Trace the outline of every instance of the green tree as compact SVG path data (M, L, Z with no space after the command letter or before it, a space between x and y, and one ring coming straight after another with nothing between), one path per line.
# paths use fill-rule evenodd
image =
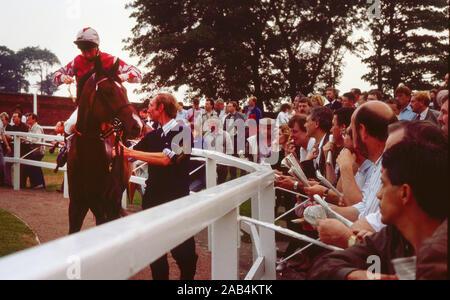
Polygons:
M29 83L25 77L26 73L24 70L23 65L21 59L17 56L15 52L4 46L0 46L0 91L5 92L19 92L23 90L27 92L29 88Z
M52 67L60 63L56 55L47 49L42 49L38 47L26 47L17 52L17 55L21 60L25 67L26 74L33 75L38 75L40 79L37 84L39 88L40 93L43 94L52 95L56 91L55 87L51 87L51 80L49 83L49 76L50 76Z
M151 70L144 77L144 90L150 90L166 87L178 88L185 83L189 86L193 95L238 100L253 94L263 101L269 110L282 97L293 97L300 91L305 94L310 93L320 84L319 80L326 79L330 74L326 67L344 47L352 51L357 44L347 40L360 21L357 13L359 1L323 0L185 0L166 1L162 0L136 0L127 6L133 9L131 16L136 19L137 24L133 29L133 37L126 40L126 49L141 58L141 63ZM337 81L339 72L335 72L333 81Z
M36 85L39 89L43 95L47 95L51 96L52 95L57 91L58 87L53 83L52 74L47 74L44 80L42 80L36 83Z
M448 69L448 2L443 0L399 0L397 1L380 1L380 18L369 18L368 27L371 33L371 42L367 42L373 49L373 54L362 61L369 65L370 72L364 75L363 79L377 86L379 90L392 93L401 82L415 90L427 90L441 83Z

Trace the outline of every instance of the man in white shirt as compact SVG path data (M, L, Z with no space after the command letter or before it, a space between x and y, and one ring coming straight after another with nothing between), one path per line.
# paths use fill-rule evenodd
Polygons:
M302 162L308 159L308 154L313 153L316 142L314 138L307 135L305 126L306 120L306 115L297 114L291 118L288 124L291 130L291 141L286 151L286 155L293 154L296 159L300 162ZM276 185L282 188L292 190L296 190L298 187L298 182L291 176L280 176L280 178L276 181ZM299 151L296 150L300 147Z
M202 128L204 135L208 129L207 121L212 117L218 117L218 116L217 112L213 109L214 107L214 100L210 98L208 98L205 103L205 107L203 113L202 111L201 120Z
M363 218L354 223L352 227L348 228L344 225L335 219L318 220L317 226L321 240L328 244L335 245L341 247L347 245L347 241L350 241L354 231L359 231L358 238L361 238L368 234L380 231L385 225L382 221L382 215L378 206L378 211L368 214ZM406 141L418 143L425 142L442 144L446 143L446 137L443 136L439 128L427 122L419 121L410 122L397 123L389 129L389 136L386 142L385 151L389 149L393 146L401 142Z
M386 145L386 141L388 137L388 126L398 120L395 114L387 104L379 101L370 101L358 107L352 117L351 124L354 146L360 151L361 155L365 157L374 163L373 172L367 184L363 189L365 191L362 201L352 206L344 207L333 207L334 210L349 220L356 223L353 226L358 230L358 225L365 229L378 226L378 219L365 217L379 211L379 201L377 194L381 186L381 157ZM325 243L335 245L342 245L344 240L352 235L348 235L350 229L335 219L325 219L316 223L320 239ZM362 219L365 219L360 222L355 222Z
M42 170L40 167L28 166L28 165L24 167L25 174L30 177L31 188L45 188L45 182ZM39 144L43 144L43 139L39 138L34 138L28 137L27 140L30 144L30 150L34 150L25 158L30 160L41 161L45 154L45 146ZM30 128L30 133L37 134L44 134L42 127L37 123L38 118L36 114L29 114L27 118L27 124Z
M326 161L325 154L323 148L329 140L329 136L332 125L333 114L332 110L327 107L316 107L311 110L311 113L307 116L305 125L306 131L308 136L314 138L317 144L316 143L315 150L316 148L315 156L313 160L307 160L302 164L302 168L308 178L315 178L316 171L319 170L321 174L326 174Z
M214 109L217 113L223 125L224 120L227 115L226 109L225 108L225 104L223 100L222 99L218 99L215 103L214 105Z

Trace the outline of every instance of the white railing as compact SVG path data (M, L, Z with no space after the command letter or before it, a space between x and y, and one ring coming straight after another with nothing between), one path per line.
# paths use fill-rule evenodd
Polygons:
M5 162L14 164L12 166L14 174L13 183L13 190L20 190L20 166L21 164L38 167L52 169L52 170L56 168L56 163L43 162L34 160L26 159L27 154L23 157L20 156L21 150L21 139L26 138L41 139L44 143L40 144L45 144L45 142L51 142L56 141L60 142L64 141L64 137L60 136L52 135L46 135L30 133L22 132L12 132L6 131L5 135L13 136L14 149L13 157L4 156ZM66 165L63 167L59 168L59 170L64 172L64 185L63 189L65 198L69 198L68 188L67 171Z
M28 138L41 139L44 143L37 143L38 145L53 146L45 142L52 142L56 141L60 142L64 141L64 137L60 136L29 133L21 132L11 132L7 131L5 134L13 137L14 145L14 152L12 157L5 156L4 158L5 162L14 164L12 167L14 172L13 189L18 191L20 188L20 164L50 169L53 170L56 168L56 163L43 162L27 159L28 153L21 158L21 144L20 142L21 138ZM69 193L67 175L67 164L58 169L64 172L64 179L63 192L64 198L69 198ZM143 185L146 179L141 177L131 176L130 181L131 182ZM122 200L122 206L126 209L126 201L127 193L125 190Z
M210 230L209 239L212 254L211 271L211 279L239 279L238 256L238 247L240 240L240 219L238 207L250 198L252 203L252 218L260 222L271 224L274 220L275 193L274 188L274 176L271 168L212 151L193 149L193 155L204 157L206 161L206 173L207 189L195 194L80 232L0 259L0 279L127 279L182 242L209 226ZM275 266L276 261L275 234L272 228L260 226L251 237L257 236L254 246L254 265L245 279L276 279ZM216 163L232 165L252 173L217 186L216 185ZM26 161L15 158L13 162L17 166Z

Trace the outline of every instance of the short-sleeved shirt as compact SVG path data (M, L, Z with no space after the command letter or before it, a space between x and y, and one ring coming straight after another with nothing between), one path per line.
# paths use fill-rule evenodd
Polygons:
M30 133L39 134L44 134L44 132L41 126L37 123L35 123L30 129ZM39 145L35 147L31 146L34 148L39 148L39 150L34 150L37 152L35 153L39 153L42 155L46 154L45 153L45 146L41 145ZM30 137L26 139L31 143L43 143L43 139L37 138L32 138Z

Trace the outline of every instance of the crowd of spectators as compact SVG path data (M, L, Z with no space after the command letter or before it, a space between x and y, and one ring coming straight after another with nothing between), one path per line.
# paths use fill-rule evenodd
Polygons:
M448 83L441 88L429 91L414 91L403 85L398 87L390 97L377 90L363 92L356 88L339 96L338 90L331 88L327 89L324 97L316 94L308 97L300 93L292 102L281 104L276 119L264 118L255 97L249 97L247 106L240 111L237 102L229 101L225 107L215 106L213 100L207 98L205 109L200 108L198 99L190 112L180 113L178 119L190 123L193 129L199 128L200 135L207 143L196 144L203 149L210 149L271 165L278 177L275 183L278 187L309 196L319 195L332 205L333 210L353 223L350 228L335 218L318 219L313 226L307 223L303 215L309 206L318 206L313 200L306 201L304 205L285 217L287 227L292 230L316 238L325 243L345 249L341 252L329 253L319 247L312 247L293 260L298 262L286 265L300 271L305 271L310 279L362 279L366 278L397 279L392 259L414 255L417 260L417 279L446 278L447 252L446 245L447 215L438 212L447 211L447 193L444 182L449 178L446 164L448 127ZM281 163L282 159L289 154L294 155L308 179L309 186L305 186L299 179L289 175ZM288 211L302 200L289 193L277 190L277 208L282 205ZM370 254L377 255L383 261L373 278L366 270L371 266L365 261ZM292 239L279 258L287 257L306 244ZM328 187L318 178L317 171L336 187L339 193ZM227 169L218 168L218 183L225 181ZM436 203L426 208L428 197L436 199ZM433 173L431 167L442 160L442 165ZM279 265L276 270L283 271L287 266ZM421 173L423 162L430 164ZM434 191L427 196L430 186ZM395 197L404 204L395 203ZM298 217L300 222L290 222ZM419 220L428 223L420 225ZM430 246L436 242L436 249ZM419 228L426 228L421 233ZM352 256L359 256L352 261Z
M42 127L38 123L38 116L33 113L28 113L24 114L20 105L17 105L11 113L11 117L7 112L2 112L0 115L1 122L0 127L1 145L0 150L0 186L5 186L12 187L11 171L12 163L6 163L4 157L14 157L14 141L13 136L6 134L6 132L21 132L37 134L44 134ZM41 161L45 154L45 147L42 139L29 137L19 137L20 147L20 157L26 159L37 161ZM20 187L25 188L29 177L31 188L37 189L46 187L43 173L41 168L27 165L21 164L20 169Z
M256 97L250 97L245 107L241 108L237 101L206 99L202 108L198 98L193 99L193 106L186 110L182 101L178 103L176 121L191 127L194 147L216 151L261 163L271 165L277 175L276 186L293 192L277 192L277 207L281 203L288 211L301 201L294 193L303 193L311 198L285 218L289 229L318 239L322 242L342 248L342 251L332 252L315 247L299 255L298 264L290 264L300 271L305 271L310 279L358 279L371 278L367 256L379 255L381 263L375 277L381 279L397 279L392 259L415 256L417 261L416 278L421 279L447 278L447 230L448 192L446 185L448 178L448 82L441 88L428 91L414 91L403 85L398 87L390 97L377 90L363 92L356 88L340 96L335 88L327 88L324 97L316 93L308 97L300 93L289 103L281 103L276 119L264 117ZM12 156L14 144L4 131L43 132L34 113L25 115L19 110L14 110L10 119L8 113L1 113L0 183L11 186L11 164L5 163L2 156ZM317 194L331 204L334 211L354 224L350 227L334 218L318 218L314 224L308 224L303 217L306 211L317 205L312 199ZM22 139L22 156L31 151L28 158L40 161L46 152L37 139ZM294 156L308 179L308 186L297 178L289 175L281 162L288 155ZM28 175L33 188L46 187L41 168L23 166L22 187ZM205 169L200 162L192 162L191 170L197 171L191 178L191 191L198 191L205 187ZM244 175L244 170L219 165L217 169L218 183ZM138 110L139 116L146 125L142 136L158 127L148 116L148 102L144 102ZM305 244L296 240L290 240L287 249L279 256L286 257ZM337 189L331 189L321 180L322 175ZM287 266L280 265L276 270L283 271ZM295 225L291 220L299 217Z

